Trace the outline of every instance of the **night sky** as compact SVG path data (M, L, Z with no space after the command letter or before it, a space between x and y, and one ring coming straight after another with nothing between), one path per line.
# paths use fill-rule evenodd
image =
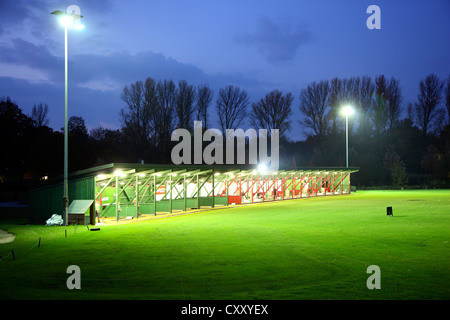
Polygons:
M444 81L450 73L450 0L417 1L309 0L114 0L108 1L0 0L0 98L10 97L26 114L30 114L34 104L43 103L49 106L50 127L59 130L64 124L64 29L51 11L63 10L73 3L81 8L83 30L69 30L69 116L82 116L89 130L97 127L120 128L119 111L126 106L119 98L124 85L150 77L156 80L173 79L176 83L183 79L194 85L208 83L217 95L220 88L230 84L239 86L248 92L251 102L255 102L274 89L294 94L291 139L304 139L303 130L299 125L298 97L300 90L313 81L368 75L373 78L381 74L399 79L403 97L403 106L416 100L420 80L433 72ZM370 30L366 27L367 7L374 4L381 8L381 30ZM219 127L214 117L215 103L211 105L212 127Z

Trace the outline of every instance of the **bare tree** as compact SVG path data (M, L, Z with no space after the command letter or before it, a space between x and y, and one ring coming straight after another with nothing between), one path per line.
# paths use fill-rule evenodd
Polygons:
M192 117L194 112L195 92L195 88L191 85L188 84L186 80L181 80L178 85L176 105L176 112L178 120L177 127L179 128L192 129Z
M359 128L360 132L367 133L371 129L370 120L370 115L372 104L373 95L375 90L375 85L370 77L366 76L360 77L362 78L357 77L354 81L354 98L356 106L359 110Z
M213 91L208 85L204 84L203 85L199 85L197 88L196 105L196 119L202 121L203 125L203 129L206 130L208 127L208 109L210 105L213 98Z
M162 161L166 160L167 147L171 140L171 134L175 127L176 123L176 113L177 91L175 83L171 80L166 80L158 82L156 86L157 100L157 107L153 113L153 122L155 133L156 145L160 148L161 152Z
M304 117L299 121L302 126L312 130L315 135L322 136L326 135L330 130L330 117L328 104L330 92L330 84L326 79L325 81L313 82L306 87L306 89L302 89L300 93L300 103L299 108ZM336 100L340 99L336 95ZM336 86L341 84L335 83Z
M345 79L333 78L329 83L329 92L328 105L330 108L328 115L331 122L331 130L333 133L337 133L338 128L342 126L342 122L340 118L340 114L341 110L344 105L348 105L357 106L358 101L359 83L359 78L351 78ZM352 131L353 125L353 121L349 121L349 131Z
M373 101L372 106L371 118L376 131L376 132L380 132L385 130L387 121L387 108L388 100L387 102L388 81L384 75L380 75L375 77L375 92Z
M439 79L436 75L430 74L425 79L420 81L418 98L418 102L415 105L414 110L416 123L425 135L433 131L439 130L440 126L442 125L444 112L440 107L442 97L444 82Z
M270 132L273 129L279 129L279 135L283 136L285 132L290 129L290 122L289 118L292 114L291 103L292 105L293 97L291 93L283 95L281 91L276 90L267 94L264 99L252 104L251 125L257 128L266 129Z
M399 85L399 81L393 77L391 77L387 89L386 93L386 97L388 102L387 114L388 128L390 130L394 127L395 123L399 120L401 112L401 108L402 96L401 89Z
M35 123L36 127L48 126L49 122L48 115L48 106L49 105L40 103L37 105L35 104L32 109L31 117L32 119Z
M227 129L237 129L242 124L244 119L246 115L246 111L249 103L249 99L246 91L241 89L237 86L230 85L219 90L219 95L216 101L216 108L219 118L219 123L223 132L225 133Z
M145 148L149 145L153 127L152 122L152 116L154 109L155 97L155 81L148 77L145 82L141 81L137 81L129 86L127 84L124 88L121 95L121 100L125 102L127 106L126 108L120 110L120 115L122 124L122 128L126 131L129 136L131 141L135 142L137 150L141 150Z
M340 98L340 94L342 89L342 80L336 77L329 81L329 95L328 102L327 102L330 108L329 112L329 116L331 123L331 130L334 134L337 131L338 125L339 106L341 97Z

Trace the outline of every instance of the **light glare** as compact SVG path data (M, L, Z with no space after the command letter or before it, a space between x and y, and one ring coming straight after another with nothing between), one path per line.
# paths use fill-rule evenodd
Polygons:
M353 114L354 113L354 109L350 106L346 106L342 109L342 113L346 116L349 116Z
M65 16L67 15L60 17L60 22L63 26L68 27L72 26L73 24L73 18L70 16Z
M267 170L267 169L266 165L262 164L261 163L258 167L258 171L261 173L265 173Z

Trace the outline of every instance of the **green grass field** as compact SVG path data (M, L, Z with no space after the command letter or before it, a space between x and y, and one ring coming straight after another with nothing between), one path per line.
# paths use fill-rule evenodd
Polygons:
M450 299L450 190L430 191L359 191L350 195L292 200L222 209L116 226L102 226L100 231L90 231L84 226L57 227L18 225L4 221L0 227L16 235L15 242L0 245L0 299L7 299L213 299L270 299ZM69 265L78 265L81 270L81 290L69 290L66 286L67 275L66 270ZM379 265L381 273L381 289L368 290L365 282L370 275L366 271L369 265ZM394 217L386 217L386 206L393 206ZM38 248L39 236L42 244ZM14 250L14 261L10 250Z

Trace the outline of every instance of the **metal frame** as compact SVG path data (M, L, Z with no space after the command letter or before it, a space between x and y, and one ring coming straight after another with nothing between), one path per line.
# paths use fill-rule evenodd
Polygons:
M230 170L225 167L207 167L157 166L140 170L139 165L132 169L130 164L120 175L116 173L120 165L108 167L106 171L117 170L105 174L97 175L95 182L96 188L95 201L98 205L104 192L108 189L110 195L115 187L114 198L106 207L97 205L98 217L112 216L109 210L115 206L114 216L117 222L126 215L131 215L137 218L144 214L155 215L169 213L180 210L184 211L203 207L228 206L234 203L239 204L292 199L305 197L350 194L350 174L359 171L355 168L325 168L293 170L261 173L254 169L238 169ZM159 194L158 190L164 189L164 195ZM261 194L261 199L255 199L257 194Z

